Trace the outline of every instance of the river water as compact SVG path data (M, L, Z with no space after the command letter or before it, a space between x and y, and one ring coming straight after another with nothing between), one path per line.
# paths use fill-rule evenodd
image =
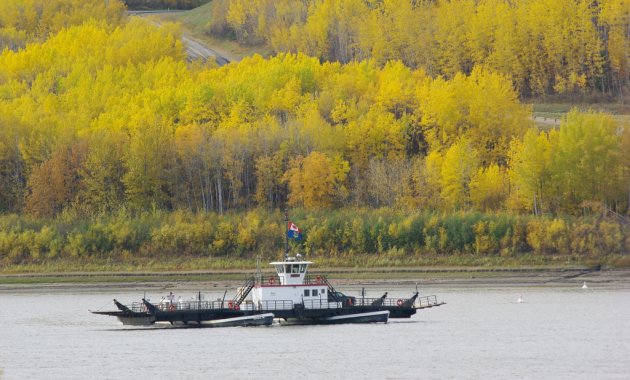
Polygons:
M91 289L53 290L49 293L39 290L2 291L0 310L0 377L4 379L232 379L261 378L266 379L327 378L348 379L630 379L630 290L627 284L604 284L581 289L581 282L560 286L508 286L502 285L466 286L442 285L420 289L422 295L435 294L448 305L420 311L409 320L391 320L386 324L318 326L289 326L218 328L124 328L115 318L89 314L88 308L113 310L112 297L127 303L141 298L142 291L119 288L104 291ZM366 297L379 297L385 289L394 297L410 296L413 286L366 286ZM147 297L158 300L167 290L152 288L147 291ZM356 285L338 289L356 297L360 289ZM223 289L206 292L207 299L223 296ZM192 289L177 292L183 296L193 296Z

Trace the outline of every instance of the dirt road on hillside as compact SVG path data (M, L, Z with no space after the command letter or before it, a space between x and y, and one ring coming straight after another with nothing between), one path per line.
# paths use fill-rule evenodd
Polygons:
M230 60L215 49L207 45L203 42L194 38L186 33L182 33L182 41L185 47L188 60L191 61L200 59L205 61L210 60L215 60L220 67L229 63L230 63ZM159 22L153 19L146 18L145 16L178 12L180 11L170 11L164 10L162 11L128 11L127 14L131 16L143 17L159 26Z
M230 63L230 60L222 55L212 48L206 45L202 42L184 34L182 37L182 41L186 48L186 52L189 60L204 59L202 60L214 59L220 67L229 63Z

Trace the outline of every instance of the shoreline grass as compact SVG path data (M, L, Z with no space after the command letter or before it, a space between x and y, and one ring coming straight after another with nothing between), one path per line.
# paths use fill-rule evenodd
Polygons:
M498 276L522 273L535 273L577 271L587 271L591 268L614 269L628 269L628 256L610 256L598 259L574 256L546 256L526 255L516 258L490 257L477 257L473 255L441 256L422 256L403 259L381 258L374 258L369 255L358 255L353 257L341 259L321 258L306 258L315 262L312 268L314 272L321 273L340 279L400 279L431 275L443 277L471 274L486 276ZM82 283L189 282L220 281L239 281L254 274L256 266L254 259L237 259L230 262L234 265L226 266L228 260L223 259L219 260L206 258L180 258L169 261L150 259L135 259L133 263L119 263L94 260L90 263L67 260L59 260L49 263L14 265L2 268L0 272L0 284L49 284ZM265 261L261 261L263 276L274 274Z
M433 268L437 267L452 268L476 268L565 267L577 266L584 267L600 266L621 267L630 267L630 263L625 263L627 255L613 255L601 257L589 257L574 255L554 255L524 254L516 257L482 256L471 254L439 255L411 255L399 257L387 254L367 254L344 257L305 257L308 261L313 261L318 268L325 268L333 270L337 268L350 268L356 270L363 270L377 268ZM26 274L65 273L78 272L83 273L104 272L108 273L121 272L193 272L198 271L239 272L256 269L256 258L246 258L180 257L171 259L159 258L135 257L125 262L97 258L83 259L60 259L35 263L13 264L0 267L0 275L15 274ZM267 262L276 258L263 257L261 261L263 269L267 267Z

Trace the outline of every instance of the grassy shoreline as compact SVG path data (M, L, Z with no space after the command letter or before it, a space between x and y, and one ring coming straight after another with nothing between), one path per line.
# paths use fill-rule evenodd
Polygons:
M317 271L317 273L325 273L336 287L344 289L375 285L387 287L394 286L414 286L419 283L423 288L450 287L460 288L483 287L561 286L580 287L583 282L587 282L591 288L630 288L630 269L612 269L597 271L591 271L579 268L523 268L519 270L495 268L491 270L482 268L473 269L437 268L423 271L387 271L330 273L325 271ZM206 292L212 289L224 289L229 292L241 285L245 277L245 273L231 274L202 274L163 273L138 275L134 274L119 276L112 275L104 276L99 275L56 277L38 277L14 278L0 277L0 293L31 292L52 292L67 291L74 292L148 290L198 291Z
M621 261L624 257L599 260L571 257L548 257L543 260L539 256L523 257L518 259L497 257L481 258L467 255L466 257L436 257L399 261L381 265L362 256L352 260L310 259L316 263L311 270L344 281L373 280L399 280L425 278L447 279L452 278L485 278L491 281L493 278L520 277L559 276L590 273L601 268L602 272L629 271L623 266L609 265L617 259ZM209 265L208 259L187 259L186 266L181 261L169 262L140 262L121 264L94 262L89 265L81 265L77 262L58 261L53 265L18 265L0 270L0 285L89 284L161 283L229 282L239 282L255 273L255 260L235 260L233 266L229 267ZM267 264L267 260L262 260L261 265L264 276L274 274Z

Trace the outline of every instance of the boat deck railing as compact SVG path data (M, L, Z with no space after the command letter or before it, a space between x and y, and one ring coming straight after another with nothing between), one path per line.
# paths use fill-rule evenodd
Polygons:
M431 296L418 297L414 304L414 307L418 308L422 308L436 306L443 304L437 301L437 297L434 295L429 295Z
M304 300L303 302L305 310L306 309L337 309L342 307L342 303L340 302L330 302L326 299L322 299L324 300Z
M290 310L294 308L294 304L293 301L287 300L271 300L269 301L260 301L258 306L259 310L271 311L276 310Z
M187 311L202 310L225 309L248 310L289 310L293 309L294 305L293 301L287 300L261 301L256 306L251 302L246 302L238 305L232 300L228 300L220 301L195 301L165 302L156 304L152 304L159 310L164 311ZM145 305L141 302L134 302L129 308L134 312L146 312L147 310Z
M321 285L328 286L326 276L322 275L313 275L307 274L303 280L303 285ZM272 276L261 278L259 284L263 286L276 286L281 284L277 275L272 275Z
M233 304L233 300L219 301L181 301L179 302L175 301L171 303L169 302L164 302L156 304L153 304L156 308L163 311L186 310L199 310L218 309L229 308ZM141 302L134 302L130 308L134 312L146 312L146 306Z
M294 309L294 302L290 300L278 300L262 301L255 304L250 301L238 305L232 300L219 300L215 301L194 301L164 302L153 305L159 310L164 311L184 311L223 309L250 310L263 310L267 311L280 310L290 310ZM426 308L440 305L437 300L436 295L417 297L413 305L406 305L409 299L399 298L356 298L355 303L350 306L370 306L403 307ZM326 299L320 299L318 300L304 300L303 305L305 309L333 309L342 307L342 302L330 302ZM141 302L134 302L129 308L134 312L147 312L146 306Z
M373 306L400 307L404 306L408 299L402 298L356 298L356 306ZM437 298L434 294L429 296L418 297L414 302L413 307L418 308L423 308L435 306L439 305Z

